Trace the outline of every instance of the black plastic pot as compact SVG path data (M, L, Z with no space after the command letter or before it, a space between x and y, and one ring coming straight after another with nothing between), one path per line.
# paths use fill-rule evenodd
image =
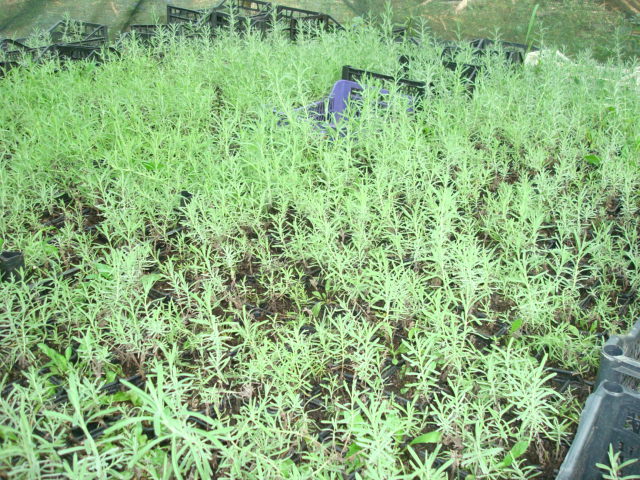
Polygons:
M23 270L25 265L23 253L19 251L5 251L0 254L0 279L3 281L20 281L22 278L22 274L21 270Z
M186 207L191 201L193 197L193 194L185 190L184 190L180 192L181 199L180 197L180 207L181 209Z

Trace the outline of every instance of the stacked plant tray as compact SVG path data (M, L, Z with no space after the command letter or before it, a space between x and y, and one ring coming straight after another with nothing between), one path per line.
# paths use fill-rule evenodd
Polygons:
M632 461L619 472L620 477L628 475L640 475L640 461L640 457L640 322L639 320L627 335L613 335L601 349L601 362L595 385L595 391L587 400L574 441L560 469L557 480L581 479L586 480L602 478L603 472L596 464L609 465L609 448L619 455L617 464Z

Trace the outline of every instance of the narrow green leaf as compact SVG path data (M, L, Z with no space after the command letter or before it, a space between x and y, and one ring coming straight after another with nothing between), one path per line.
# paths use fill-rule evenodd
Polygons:
M38 343L37 345L40 350L50 359L53 360L57 354L57 352L43 343Z
M596 155L592 154L591 154L584 156L585 161L590 164L595 166L599 166L600 165L602 161L600 157Z
M567 330L575 336L578 337L580 336L580 332L578 329L578 328L573 325L568 325L567 328ZM595 322L594 324L591 325L595 325Z
M519 330L523 323L523 322L522 318L516 318L512 323L509 330L509 333L512 334Z
M107 279L111 279L113 270L111 266L109 265L104 264L100 263L96 263L96 268L98 272L103 278Z
M149 273L151 274L146 274L141 277L141 282L143 286L145 292L149 292L153 286L158 280L162 279L162 275L161 274L153 273Z
M362 450L362 447L361 447L354 442L349 447L346 457L348 458L353 456Z
M515 444L507 454L503 460L498 464L499 467L504 468L509 466L518 458L524 454L527 450L529 446L529 441L520 441Z
M440 442L442 435L441 431L433 431L421 435L415 438L411 441L409 445L421 444L430 443L436 443Z
M318 318L320 316L320 312L323 304L321 303L323 302L316 302L312 308L312 310L311 310L314 317Z
M538 9L539 9L539 4L536 4L534 7L528 23L527 31L525 41L526 46L527 44L527 53L531 48L533 41L532 34Z

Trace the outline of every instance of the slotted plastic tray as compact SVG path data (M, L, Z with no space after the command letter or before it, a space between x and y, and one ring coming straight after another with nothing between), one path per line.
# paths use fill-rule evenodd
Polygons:
M206 22L211 14L211 9L190 9L179 7L172 5L167 5L167 23L170 24L181 23L198 24Z
M217 29L226 28L231 28L235 31L241 33L246 31L248 27L263 32L265 32L271 28L273 19L272 15L273 7L272 3L256 0L237 0L233 2L224 2L220 5L212 10L207 20L211 27L213 35Z
M367 78L389 82L396 83L403 92L413 96L417 99L424 96L427 86L425 82L405 79L401 78L396 78L392 76L369 71L355 68L346 64L342 69L342 79L358 82L360 83Z
M470 84L474 84L481 67L477 65L462 63L451 62L447 61L443 61L443 66L447 69L453 71L460 71L460 77L466 82Z
M604 380L587 399L575 438L555 480L599 480L603 478L603 471L596 467L597 463L609 465L608 452L611 444L614 451L620 453L619 463L632 459L640 458L640 394L630 391L618 383L611 382ZM640 475L640 460L623 469L620 478L626 475Z
M630 331L624 335L612 335L601 349L600 359L600 365L595 385L597 386L606 381L616 382L633 391L640 393L640 320L638 320Z
M104 25L74 20L62 20L53 25L48 31L53 43L81 43L90 46L98 46L105 45L108 41L108 28Z
M23 43L19 41L7 38L0 41L0 50L2 53L1 55L4 60L9 62L13 62L20 59L23 55L30 55L34 53L37 49L31 48L27 46Z
M497 53L499 49L503 52L507 61L514 64L522 64L527 53L533 51L538 51L540 48L512 42L489 40L491 39L481 38L470 42L471 46L476 50L476 54L484 54L493 52Z
M63 61L78 61L85 60L94 62L98 64L104 62L103 51L108 51L119 56L118 50L112 47L105 47L89 46L79 42L77 43L55 44L44 48L41 54L38 58L39 61L49 57L54 57Z
M301 31L305 30L312 33L314 30L329 31L343 30L344 29L340 23L328 14L286 6L278 5L276 8L276 16L279 21L284 21L286 25L285 31L288 31L291 40L295 40Z

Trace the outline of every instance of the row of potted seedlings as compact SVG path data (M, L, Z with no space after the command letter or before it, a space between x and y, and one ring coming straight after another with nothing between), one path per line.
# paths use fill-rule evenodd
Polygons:
M250 28L263 32L273 29L275 21L283 25L291 40L296 40L301 32L328 31L344 30L342 26L332 16L320 12L273 4L259 0L226 0L211 8L197 10L167 5L167 24L143 24L131 25L128 31L121 34L116 46L123 46L128 38L134 37L147 44L162 31L171 31L188 37L202 34L202 26L208 26L212 35L223 28L245 33ZM118 49L108 46L108 28L104 25L72 20L62 20L49 29L50 45L35 47L27 46L25 39L0 39L0 75L17 66L25 56L31 57L36 63L47 58L56 57L63 61L86 60L99 63L105 60L105 49L118 56ZM470 42L476 56L501 52L509 63L522 63L527 52L537 50L533 47L509 42L496 42L485 38ZM460 67L453 59L460 50L459 46L448 44L443 51L443 66L457 71ZM421 42L412 36L408 38L405 27L395 27L392 34L396 42L408 40L419 46ZM462 65L461 76L472 85L478 70L479 65ZM403 67L408 68L410 57L404 56L400 59Z
M0 254L0 279L4 282L21 282L30 280L25 273L25 260L22 251L5 251ZM59 404L67 401L68 395L64 387L65 382L47 366L38 372L40 376L46 375L48 380L55 388L52 404ZM88 430L90 435L96 438L103 434L107 428L122 417L118 415L111 415L88 423ZM188 192L184 191L180 193L180 205L177 225L166 233L167 239L185 230L183 223L184 217L182 209L186 206L193 196ZM37 301L42 301L52 287L53 279L35 280L28 284L30 288L36 290L39 296ZM103 385L99 390L99 394L108 395L123 391L127 388L119 378L114 381ZM20 377L6 384L0 393L3 397L7 397L17 385L26 386L25 379ZM78 427L72 425L69 431L70 442L77 443L84 441L84 431ZM145 379L143 374L137 374L123 379L128 383L139 388L144 388ZM44 226L61 226L66 220L66 215L59 215L43 222ZM74 277L82 269L78 267L72 267L56 277L64 279ZM166 300L171 296L158 292L153 287L148 295L151 300L158 298ZM69 350L68 361L74 363L79 359L76 351L77 345L72 345ZM83 231L88 232L95 231L101 219L97 219L96 223L92 223L83 227ZM85 217L95 215L95 210L88 208L83 208L82 213ZM151 438L154 434L152 427L145 427L143 433ZM196 424L201 421L196 417L190 417L189 422ZM36 435L44 436L44 433L33 430ZM54 325L50 320L46 325Z
M199 34L204 26L208 26L213 35L221 28L231 28L238 32L245 32L250 28L264 32L273 28L275 20L284 24L290 38L294 41L303 30L310 32L318 28L325 31L339 30L344 28L332 17L324 13L274 4L257 0L237 0L228 2L224 1L212 8L195 10L169 5L167 7L167 23L160 25L131 25L128 31L122 34L117 45L121 45L128 38L134 36L144 42L148 42L161 31L173 30L178 34L189 36ZM0 76L20 65L20 60L27 56L37 63L52 57L56 57L63 61L88 60L99 64L105 60L104 49L117 56L118 50L109 46L108 28L104 25L72 20L63 20L52 26L47 33L51 40L49 45L34 47L27 46L26 39L0 39Z
M33 47L27 46L27 39L0 39L0 75L20 65L20 61L26 57L31 58L36 64L46 59L54 57L64 61L88 60L99 64L104 60L104 48L117 55L115 48L108 47L108 28L104 25L72 20L62 20L53 25L46 34L52 43L44 46Z
M575 439L558 475L558 479L585 478L601 478L602 473L594 464L605 463L609 445L622 454L620 461L640 457L640 394L637 389L640 382L640 321L627 336L612 336L602 350L602 360L594 392L587 401ZM28 54L37 60L53 54L64 60L84 60L101 61L101 49L108 43L106 26L82 22L63 21L56 24L49 31L53 44L45 47L31 48L18 40L4 39L0 44L4 59L0 64L0 70L7 70L16 66L23 55ZM356 69L345 65L342 75L327 98L296 110L315 122L318 129L326 132L342 119L349 103L360 99L359 94L364 88L360 83L366 78L397 83L405 92L409 111L417 107L426 90L426 83ZM272 4L258 1L240 2L223 4L208 10L192 10L169 6L167 10L168 25L210 25L213 31L218 28L232 26L239 31L249 25L264 30L271 28L274 11ZM306 22L324 25L325 30L343 28L329 16L315 12L275 5L275 18L288 20L288 30L293 41L297 37L300 25ZM536 50L524 45L502 42L498 49L495 42L485 39L471 41L474 57L500 52L509 64L523 64L525 52ZM443 51L443 66L460 73L472 93L476 76L482 67L478 64L459 64L452 60L461 51L459 46L447 46ZM0 280L5 281L19 281L25 266L23 254L17 251L7 251L0 254ZM557 374L554 380L561 383L561 391L571 385L592 386L573 372L557 369L549 369ZM165 26L133 25L130 31L146 40ZM310 394L308 405L320 408L322 403L317 399L321 389L320 382ZM632 462L624 467L624 474L640 475L640 462ZM171 294L152 288L150 298L171 300ZM412 58L404 55L399 61L407 72ZM108 393L122 385L117 381L101 390ZM105 429L103 424L90 431L92 436L101 434ZM80 268L74 267L61 275L66 278L78 272ZM182 192L181 207L192 197L188 192ZM142 385L140 375L126 380L136 385ZM178 234L184 227L179 223L167 236ZM351 374L342 372L345 381L356 381ZM323 430L318 438L322 441L331 435ZM63 391L56 396L56 402L64 401L65 395ZM409 401L394 394L389 394L398 401ZM382 99L378 105L384 109L387 105ZM385 371L397 370L399 366L395 365ZM459 476L466 477L466 472L457 471ZM389 90L381 89L380 93L385 96ZM64 41L75 36L75 41ZM497 338L507 333L496 333ZM313 327L309 326L309 333L313 333Z
M406 78L413 58L409 55L402 55L398 58L404 75L400 78L356 68L348 65L343 66L341 79L334 84L328 96L311 104L294 109L294 114L312 121L315 129L328 136L338 135L343 137L348 134L344 122L348 121L347 113L357 117L359 113L358 105L362 99L362 92L367 89L366 82L395 84L403 95L407 111L412 112L421 107L426 93L435 94L435 84ZM526 53L539 49L535 47L509 42L501 42L484 39L478 39L470 42L473 57L478 58L490 55L503 55L505 61L511 65L523 65ZM468 95L473 93L477 77L482 68L482 62L471 64L457 62L457 56L464 50L460 45L447 45L442 50L442 65L448 70L455 71L467 88ZM379 99L376 106L381 109L388 108L389 92L387 88L378 89ZM280 117L279 126L288 124L285 113L276 112ZM420 42L413 37L412 42L420 47Z
M173 6L168 6L167 13L167 20L168 24L177 23L186 23L210 26L213 35L219 28L232 28L238 32L245 32L248 27L261 32L265 32L273 28L273 21L283 22L291 40L296 40L302 30L310 31L312 27L327 31L340 30L344 28L334 18L327 14L315 11L301 9L258 0L237 0L229 1L225 0L219 4L208 9L191 10Z
M630 354L637 349L638 332L640 332L640 326L638 326L632 334L622 340L618 340L614 336L607 345L613 344L614 346L605 346L603 352L612 357L618 362L614 368L619 370L613 370L608 367L603 367L602 371L607 372L615 371L616 376L620 374L620 365L625 366L628 361L619 353L619 349ZM309 408L321 409L324 407L320 398L323 382L319 381L309 394L307 403ZM557 380L565 383L565 389L569 382L573 386L588 383L583 381L580 377L571 372L566 371L554 370L557 375ZM90 435L97 436L101 435L108 426L118 420L118 417L102 419L90 425ZM339 365L328 365L328 372L338 376L348 383L357 381L353 374ZM402 366L402 359L398 363L386 362L383 371L383 378L387 381L394 382L393 378L398 372ZM508 334L507 326L503 325L496 333L489 336L485 335L479 335L480 338L491 343L498 341L502 337ZM330 439L334 436L331 431L326 429L319 431L319 440L325 441ZM387 395L394 400L402 404L408 403L409 400L399 396L394 390ZM83 433L77 428L71 430L71 437L77 442L82 441ZM54 402L63 402L66 397L64 391L60 385ZM100 392L109 393L116 388L120 381L117 381L112 384L107 384ZM311 335L315 333L315 329L313 325L305 325L301 329L305 335ZM626 423L631 425L631 429L633 432L633 417L630 421L628 412L623 414ZM260 314L268 315L272 312L257 307L253 310L260 310ZM140 380L139 376L126 379L131 383L135 384ZM460 478L465 478L467 472L457 470L456 475ZM595 415L591 412L591 420L597 419L602 415ZM148 428L144 433L149 435L153 434L152 429ZM62 384L58 379L52 378L52 382L58 384ZM606 393L610 396L611 387L606 387ZM193 423L197 425L199 420L194 416ZM580 433L576 438L576 443L580 441ZM237 348L236 351L229 354L233 357L237 352ZM398 341L403 341L402 336L400 336ZM592 459L594 457L590 456L586 458ZM206 424L203 424L202 427L206 428ZM612 401L608 397L606 401ZM568 478L578 478L569 476ZM618 393L617 389L614 394Z
M596 407L588 405L600 405L604 402L625 404L621 408L624 413L622 419L616 419L627 425L633 433L638 431L637 421L629 395L615 387L610 386L600 386L606 382L628 384L627 373L636 369L636 378L640 377L640 365L637 360L640 349L638 342L640 326L637 326L632 333L623 338L613 337L603 349L603 362L597 382L598 391L594 398L600 398L599 402L591 399L584 411L582 423L599 421L602 411L602 406ZM576 437L571 454L567 456L568 468L575 470L577 463L594 466L593 455L584 453L593 450L592 443L596 440L602 441L604 436L594 438L581 433L587 427L581 427ZM0 253L0 271L4 281L19 281L24 267L24 258L20 251ZM562 392L568 388L590 389L594 385L573 372L552 368L547 369L556 375L553 381L558 384L558 391ZM509 335L509 326L503 323L494 333L478 332L472 342L481 351L492 344L501 342L501 338ZM177 226L165 232L168 238L183 231L185 227L183 209L189 202L193 195L184 190L180 195ZM153 299L173 300L171 293L162 289L152 289L149 296ZM52 286L52 279L32 283L40 294L45 294ZM61 226L66 218L63 214L43 220L43 225ZM89 231L95 230L100 218L94 218L90 221L85 221L84 230ZM246 306L255 315L271 315L266 308ZM621 450L634 443L628 440L621 442L610 441ZM71 277L81 270L77 267L73 267L62 274L62 277ZM95 211L90 208L83 208L82 213L87 218L96 217ZM608 438L611 440L611 435L620 435L621 430L614 425ZM307 325L304 333L313 334L315 330L312 325ZM399 402L409 402L394 393L393 398ZM342 371L345 381L349 381L351 374ZM626 453L627 457L632 456L635 450L631 447ZM610 399L612 395L621 400ZM626 435L627 428L621 431ZM235 356L237 350L229 355ZM479 317L483 314L477 311ZM411 261L406 259L410 266Z

